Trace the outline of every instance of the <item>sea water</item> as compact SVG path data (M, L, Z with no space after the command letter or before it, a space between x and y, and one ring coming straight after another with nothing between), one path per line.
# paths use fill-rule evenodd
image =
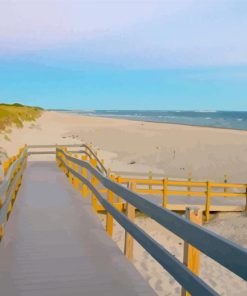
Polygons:
M97 116L113 118L122 118L132 120L144 121L166 123L181 124L199 126L204 126L213 127L234 129L247 130L247 111L178 111L150 111L128 110L103 110L87 111L77 110L71 112L83 115L93 116Z

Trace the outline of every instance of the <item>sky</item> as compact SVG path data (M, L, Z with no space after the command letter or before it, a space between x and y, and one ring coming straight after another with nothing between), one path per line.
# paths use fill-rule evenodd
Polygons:
M0 102L10 103L17 102L51 108L92 110L97 109L184 110L247 110L247 0L147 0L125 1L41 0L0 0Z

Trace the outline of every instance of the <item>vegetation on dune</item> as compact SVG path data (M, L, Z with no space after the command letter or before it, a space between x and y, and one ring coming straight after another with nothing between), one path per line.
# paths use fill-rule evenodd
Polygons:
M28 121L35 121L42 113L43 108L26 106L16 103L14 104L0 104L0 131L2 131L6 130L6 128L11 126L14 125L18 127L23 127L23 122Z

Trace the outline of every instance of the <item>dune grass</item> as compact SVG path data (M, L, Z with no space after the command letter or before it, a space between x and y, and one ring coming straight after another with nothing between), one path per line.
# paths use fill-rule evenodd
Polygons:
M43 108L26 106L20 104L15 104L9 105L11 104L0 104L0 131L5 131L7 127L8 128L14 125L20 128L23 127L23 123L26 121L34 121L39 117L40 117L42 113L42 109Z

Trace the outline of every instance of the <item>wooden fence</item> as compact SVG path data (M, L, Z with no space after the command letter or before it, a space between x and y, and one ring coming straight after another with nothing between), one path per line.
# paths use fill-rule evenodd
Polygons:
M189 206L186 202L177 204L168 202L168 197L184 196L198 198L196 199L204 198L204 205L195 204L196 206L204 211L206 221L210 221L210 211L247 211L247 184L230 183L226 183L226 178L223 183L207 181L193 181L190 176L187 180L173 180L166 178L155 179L151 174L146 178L122 177L111 171L106 169L103 165L104 161L99 159L93 151L91 146L83 145L84 149L86 149L76 153L70 152L70 155L76 158L80 158L84 160L90 159L92 165L99 168L103 166L104 168L103 172L116 182L126 187L130 183L134 184L133 189L136 192L142 195L156 196L160 196L162 199L161 205L165 208L177 211L184 211ZM114 197L114 205L119 209L125 210L126 206L126 202L120 197ZM229 204L223 204L228 198L234 198L241 201L241 205ZM222 204L218 204L216 205L211 202L213 197L221 198ZM103 206L95 201L95 210L100 211L104 211ZM99 192L104 193L107 192L105 188L101 188ZM87 189L84 187L84 194L87 195ZM87 174L85 171L83 175Z
M184 181L170 180L166 178L162 179L144 179L116 176L115 179L118 183L126 185L131 182L131 183L135 183L135 191L143 195L158 195L162 196L162 207L170 209L171 207L178 210L180 209L184 210L184 207L180 205L176 207L177 206L170 206L168 203L168 196L182 196L205 197L205 206L200 207L205 210L206 221L210 220L210 210L212 209L211 202L211 198L213 197L230 198L228 197L245 198L245 206L239 207L240 210L247 210L247 184L227 183L219 183L207 181L208 182L194 181ZM223 205L215 207L218 211L231 210L236 210L236 206Z

